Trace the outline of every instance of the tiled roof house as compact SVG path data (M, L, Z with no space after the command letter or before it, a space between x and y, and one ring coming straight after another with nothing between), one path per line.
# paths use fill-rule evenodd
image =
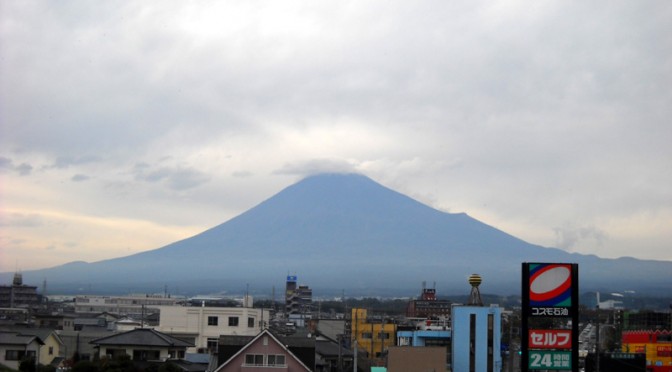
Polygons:
M195 346L191 343L148 328L138 328L131 331L111 335L91 341L99 350L97 355L115 357L121 355L130 355L133 361L155 361L171 359L184 359L186 348Z
M254 337L239 337L231 336L220 338L220 359L227 359L214 372L262 372L275 371L298 372L312 371L311 367L307 366L300 358L291 351L289 346L282 341L266 329ZM314 365L314 340L312 350L308 344L302 345L297 345L297 350L311 349L312 359ZM248 341L244 343L240 341Z

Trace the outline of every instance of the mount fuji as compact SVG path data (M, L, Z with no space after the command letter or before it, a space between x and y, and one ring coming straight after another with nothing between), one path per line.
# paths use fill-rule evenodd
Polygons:
M423 281L434 281L440 294L469 292L467 277L474 272L483 276L482 292L504 294L520 294L521 262L566 262L579 264L580 291L596 290L609 291L633 290L651 293L670 289L672 285L672 262L629 258L607 259L533 245L461 213L453 214L439 211L381 185L365 176L357 174L322 174L305 178L234 218L192 237L152 250L128 256L91 263L75 262L51 268L23 272L24 283L39 283L47 279L50 292L76 292L117 293L162 291L168 285L172 292L197 293L217 291L241 292L248 286L253 292L269 294L273 286L283 288L286 274L298 275L299 281L310 286L316 294L346 292L350 295L414 295ZM9 284L12 273L2 273L0 279Z

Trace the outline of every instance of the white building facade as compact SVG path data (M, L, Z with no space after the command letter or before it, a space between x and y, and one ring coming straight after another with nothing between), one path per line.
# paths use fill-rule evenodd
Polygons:
M156 310L161 306L177 306L179 302L184 301L184 298L177 298L158 295L141 295L119 296L89 296L84 295L75 297L75 313L112 313L121 315L140 314L144 311L147 312L152 312Z
M231 335L254 336L264 329L269 320L269 310L244 307L199 307L161 306L160 311L160 321L157 330L175 337L192 342L196 346L187 352L216 352L220 335Z

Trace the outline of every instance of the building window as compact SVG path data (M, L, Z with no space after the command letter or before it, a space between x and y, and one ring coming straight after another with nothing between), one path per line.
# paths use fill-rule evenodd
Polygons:
M386 332L379 332L378 336L379 338L380 339L384 339L382 340L388 339L390 338L390 334Z
M15 361L19 360L24 356L24 352L20 350L6 350L5 355L5 360L10 361Z
M159 360L160 358L160 351L156 350L139 350L137 349L133 351L133 358L131 358L135 361L144 361Z
M211 326L217 326L218 324L218 317L216 316L209 316L208 319L208 325Z
M218 347L218 339L216 338L208 338L207 341L207 347L209 351L216 351Z
M253 328L255 324L255 319L252 317L248 317L248 326L249 328Z
M285 355L268 355L267 358L267 365L270 366L285 366Z
M228 320L228 325L231 327L237 327L239 324L239 318L237 317L229 317Z
M245 365L250 366L263 366L264 364L264 355L262 354L246 354L245 357Z
M54 351L52 346L50 346L48 350L48 355L53 355L53 351Z
M362 335L362 339L372 339L372 333L368 332L363 332Z

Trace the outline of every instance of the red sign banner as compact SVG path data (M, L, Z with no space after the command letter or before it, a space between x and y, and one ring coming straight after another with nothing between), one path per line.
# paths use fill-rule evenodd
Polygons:
M660 357L668 357L672 356L672 346L667 346L663 345L665 346L657 346L657 356Z
M534 329L529 331L529 348L534 349L572 349L572 335L571 330L556 330Z

